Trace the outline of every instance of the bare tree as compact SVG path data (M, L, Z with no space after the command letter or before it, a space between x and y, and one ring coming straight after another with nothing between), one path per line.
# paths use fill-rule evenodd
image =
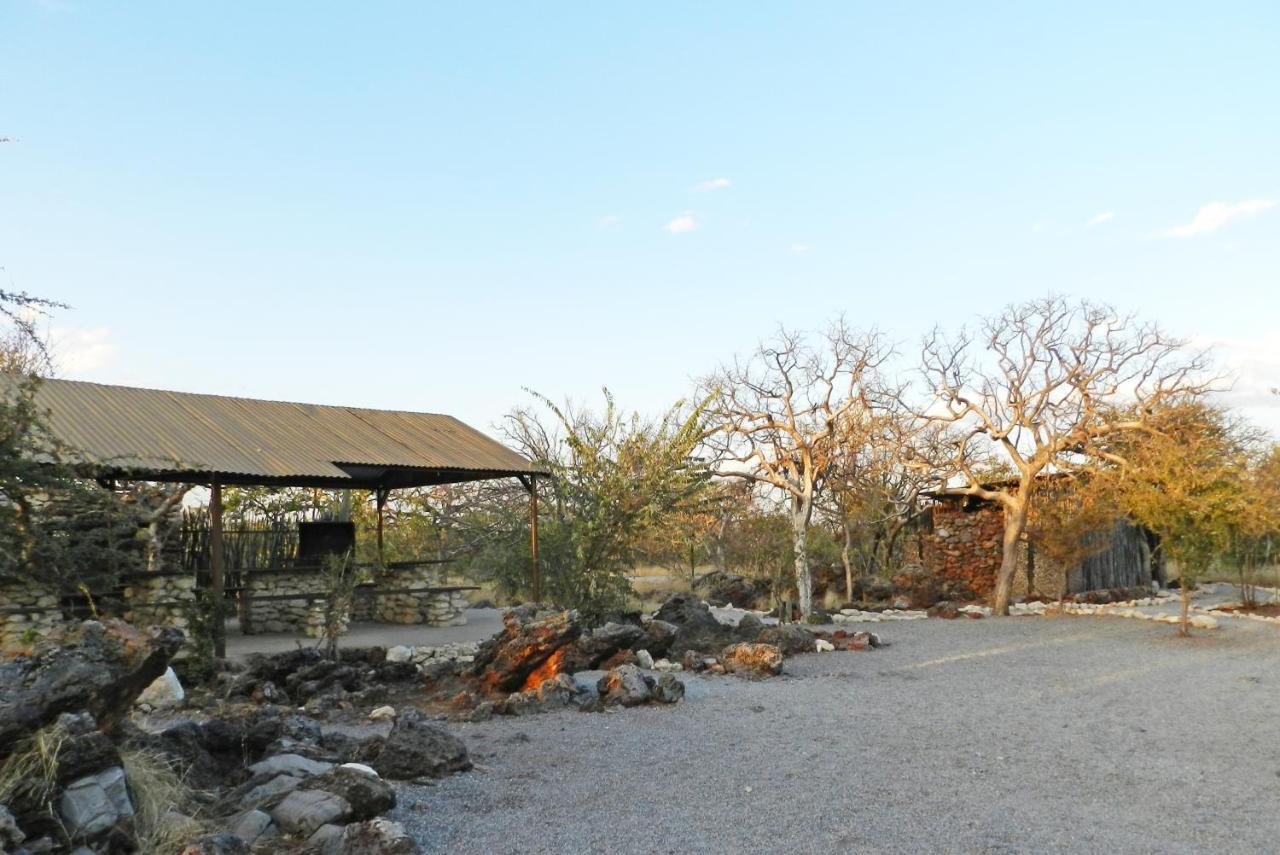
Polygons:
M831 326L816 346L801 334L780 330L773 340L763 343L751 357L723 368L708 381L712 393L711 424L705 443L714 455L721 474L767 484L789 499L798 605L803 620L812 613L812 580L808 557L807 536L816 501L839 450L839 424L850 423L871 411L881 393L878 369L892 352L878 333L851 331L842 319Z
M1168 402L1195 398L1209 389L1204 356L1185 352L1184 343L1107 306L1068 302L1063 298L1053 296L1012 306L982 321L977 339L964 331L951 340L936 329L923 343L921 368L933 400L916 414L926 423L952 427L951 451L938 476L946 492L975 496L1002 505L1005 518L1001 563L992 605L996 614L1007 614L1012 579L1017 566L1018 546L1026 528L1037 478L1046 472L1082 470L1107 461L1106 444L1120 434L1148 430L1151 414ZM984 478L978 461L992 453L1013 469L1014 477L998 484Z

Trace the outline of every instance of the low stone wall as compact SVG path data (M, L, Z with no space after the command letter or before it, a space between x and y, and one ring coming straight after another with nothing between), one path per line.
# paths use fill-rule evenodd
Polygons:
M301 632L310 637L318 637L322 634L324 619L324 607L322 596L324 584L320 574L314 571L260 571L245 574L240 610L241 631L245 634L284 632Z
M165 573L156 573L129 577L123 593L127 608L123 619L136 626L171 625L185 630L188 625L187 610L194 604L196 581L194 573L173 574Z
M26 609L31 611L11 612L0 612L0 651L9 652L25 647L62 623L65 618L58 608L59 598L53 594L28 585L0 586L0 607Z
M435 626L456 626L465 624L466 596L461 592L440 591L429 593L406 593L384 594L373 597L372 619L378 622L398 624L423 624ZM395 591L431 587L442 587L444 581L438 572L423 568L401 568L387 571L379 580L378 588Z

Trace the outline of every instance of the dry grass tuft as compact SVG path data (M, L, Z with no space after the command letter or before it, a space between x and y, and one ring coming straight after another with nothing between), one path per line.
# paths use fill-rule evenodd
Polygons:
M190 817L200 811L197 796L170 759L160 752L143 748L130 748L120 751L124 770L135 813L135 833L140 853L174 853L205 831L204 823Z
M24 803L34 810L47 813L56 820L57 814L54 808L54 801L58 793L57 779L58 757L67 736L62 728L52 726L38 731L19 744L0 766L0 804Z

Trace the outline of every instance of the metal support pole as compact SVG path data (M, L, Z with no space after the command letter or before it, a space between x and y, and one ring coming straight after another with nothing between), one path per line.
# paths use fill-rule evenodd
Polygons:
M215 476L211 485L210 510L210 594L212 599L214 620L213 633L215 655L220 658L225 658L225 628L223 604L224 592L224 557L222 492L220 483Z
M377 516L376 525L377 549L378 559L379 565L385 565L384 544L384 509L389 493L388 488L380 487L376 489L375 495Z

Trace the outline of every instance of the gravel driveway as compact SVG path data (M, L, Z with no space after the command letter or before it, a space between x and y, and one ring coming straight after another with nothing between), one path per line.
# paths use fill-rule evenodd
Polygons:
M876 626L890 646L877 651L806 655L787 660L787 675L764 682L688 677L689 698L679 706L594 714L566 712L451 727L467 741L479 769L430 787L404 786L395 817L405 822L427 851L458 853L529 852L1136 852L1259 852L1280 850L1280 628L1237 621L1186 643L1168 626L1104 617L1022 618L918 622Z

